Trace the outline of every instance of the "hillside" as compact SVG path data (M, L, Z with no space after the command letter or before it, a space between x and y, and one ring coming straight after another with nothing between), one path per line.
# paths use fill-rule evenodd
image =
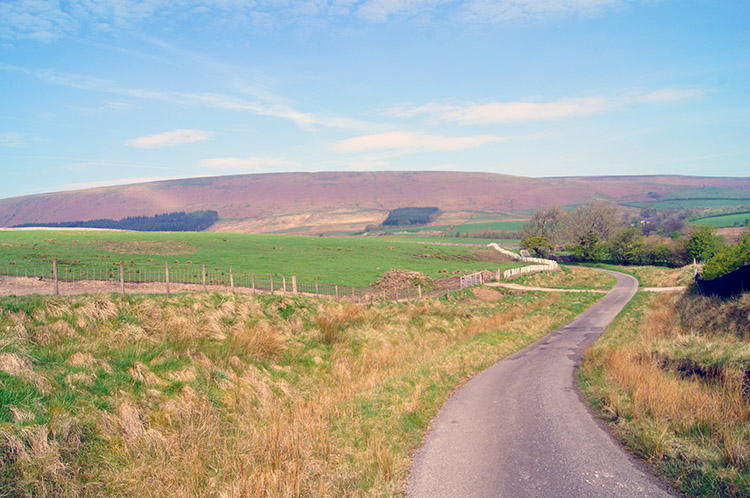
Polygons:
M487 173L429 172L325 172L242 175L184 179L34 195L0 200L0 226L10 226L26 223L56 222L102 218L119 219L128 216L150 216L164 212L211 210L219 212L219 222L212 227L213 231L317 233L360 230L367 224L383 222L390 209L413 206L437 206L443 213L435 223L446 225L481 219L476 213L490 213L485 219L511 219L525 216L523 211L554 204L573 205L599 199L625 204L654 202L667 194L709 186L713 197L717 189L750 190L750 178L727 178L664 176L531 178Z

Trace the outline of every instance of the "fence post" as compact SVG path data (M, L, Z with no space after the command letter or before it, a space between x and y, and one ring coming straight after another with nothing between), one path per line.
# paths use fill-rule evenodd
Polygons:
M202 265L202 283L203 291L206 292L206 268L205 261Z
M319 286L317 280L315 283L315 291L316 297L319 297Z
M169 270L169 264L167 261L165 264L165 276L166 292L168 299L170 296L170 291Z
M285 294L287 289L286 288L286 279L285 274L282 274L282 283L283 293Z
M229 268L230 284L231 292L234 293L234 286L233 269L231 265Z
M501 279L501 270L499 269L497 269L496 274L496 281L500 281Z
M418 284L418 293L420 300L423 296L422 295L422 289L421 284Z
M58 263L56 258L54 259L53 260L53 283L54 295L57 296L59 295L58 268Z
M272 294L274 291L273 275L271 272L270 277L270 290Z
M297 294L298 292L296 275L292 275L292 290L293 294Z
M255 273L252 273L252 293L254 294L256 293L255 278Z
M125 296L125 289L124 268L124 264L122 260L119 264L120 276L120 286L121 294L124 299Z
M339 293L338 286L336 283L335 288L335 295L337 301L339 297Z

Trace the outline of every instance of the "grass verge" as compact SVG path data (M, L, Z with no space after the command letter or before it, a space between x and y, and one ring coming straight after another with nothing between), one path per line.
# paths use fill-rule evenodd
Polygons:
M594 267L617 271L637 277L641 287L665 287L686 286L692 283L694 273L693 266L689 265L679 268L673 268L657 266L639 266L604 264L595 264Z
M512 282L523 285L539 287L577 289L608 290L612 288L616 283L616 279L614 276L588 268L573 266L560 266L560 271L548 272L542 272L521 276L512 280Z
M579 384L588 400L632 452L649 463L659 475L689 496L746 496L750 485L750 355L747 343L750 333L750 294L739 300L726 302L689 295L675 294L651 295L639 292L598 342L587 351L578 374Z
M482 300L465 290L447 299L359 306L300 297L209 294L165 296L83 296L30 301L0 301L0 494L11 496L394 496L402 493L410 462L410 451L420 444L425 429L453 388L467 377L546 334L592 304L600 296L587 294L482 294Z

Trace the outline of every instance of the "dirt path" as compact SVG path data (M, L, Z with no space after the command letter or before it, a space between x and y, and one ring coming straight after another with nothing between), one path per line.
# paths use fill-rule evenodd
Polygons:
M493 282L484 284L491 287L498 287L513 290L530 291L553 292L559 292L580 293L584 292L601 293L607 293L607 290L585 289L548 288L544 287L523 286L525 285L507 283L499 283Z

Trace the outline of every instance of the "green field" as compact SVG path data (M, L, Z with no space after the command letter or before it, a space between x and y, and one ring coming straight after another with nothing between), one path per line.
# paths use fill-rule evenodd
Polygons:
M451 227L453 227L453 232L486 231L496 230L509 231L519 231L524 222L523 220L515 220L511 221L496 221L477 223L469 223L457 225L441 225L410 227L396 227L379 230L385 232L410 232L417 233L427 231L440 231L444 232Z
M629 206L641 208L668 209L685 209L707 207L744 206L750 206L750 200L746 199L684 199L680 200L668 200L652 202L645 202L626 204Z
M139 265L162 266L166 263L197 266L204 262L208 267L226 269L231 265L236 273L276 274L297 275L300 280L365 287L391 269L407 269L422 272L433 278L444 277L448 274L467 273L483 269L511 268L519 264L500 261L496 252L488 248L447 246L406 242L405 237L347 237L335 238L225 233L198 233L54 230L0 231L0 261L15 261L14 268L27 267L56 259L63 263L110 263L114 265L122 261ZM466 238L456 240L461 243L469 242Z
M716 227L721 228L740 226L747 226L750 221L750 212L741 212L743 213L738 213L716 216L707 217L698 219L692 221L693 224L712 225Z
M750 191L737 189L733 189L713 187L705 187L703 188L692 188L679 190L665 194L661 198L665 200L706 199L743 200L750 201Z

